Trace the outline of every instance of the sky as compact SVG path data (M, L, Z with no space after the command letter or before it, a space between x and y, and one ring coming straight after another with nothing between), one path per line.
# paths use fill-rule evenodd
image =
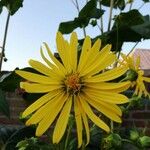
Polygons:
M43 42L47 42L54 53L56 50L56 46L55 39L58 29L60 22L72 20L78 15L77 11L73 4L71 0L57 0L53 1L47 0L39 1L41 0L24 0L23 7L19 9L17 13L10 18L10 22L8 32L7 41L5 49L6 49L5 54L8 61L3 63L2 70L13 70L17 67L21 68L28 67L28 59L35 59L41 61L40 52L40 48ZM4 33L4 29L7 15L7 11L5 8L0 16L0 46L2 46L3 37ZM95 37L99 31L98 28L86 27L86 33L92 37ZM136 48L150 49L150 40L145 40L138 44ZM150 2L141 8L140 11L143 15L150 14ZM136 43L126 43L123 47L123 52L128 53ZM83 38L83 32L80 28L76 30L79 38ZM141 0L137 0L133 7L137 8L141 6ZM107 26L108 21L107 12L104 17L104 25ZM81 9L86 0L79 0L80 7ZM67 34L66 38L68 39L69 37Z

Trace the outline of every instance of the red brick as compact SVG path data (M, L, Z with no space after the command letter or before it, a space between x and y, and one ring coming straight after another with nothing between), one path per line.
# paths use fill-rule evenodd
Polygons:
M145 127L146 125L145 120L123 120L122 127Z
M145 135L150 136L150 128L145 131Z
M17 125L22 124L19 120L18 118L14 119L2 118L0 118L0 124L3 125L1 124L5 125L3 124L10 125Z
M146 112L136 112L132 113L132 118L135 119L150 119L150 112L148 111L144 111Z

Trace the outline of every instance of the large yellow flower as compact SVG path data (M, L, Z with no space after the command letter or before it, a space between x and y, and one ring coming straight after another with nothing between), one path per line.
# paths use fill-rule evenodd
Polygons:
M45 95L40 98L26 109L23 113L23 117L33 114L29 120L28 119L25 125L38 124L36 131L36 135L40 136L51 126L56 118L56 123L54 128L53 137L53 143L58 143L61 139L65 132L67 125L69 116L72 111L75 117L76 123L77 132L78 140L78 147L82 146L82 133L83 129L85 130L88 144L90 139L90 134L88 122L88 118L92 121L98 126L107 132L111 131L109 127L100 117L96 116L92 109L93 108L99 111L112 120L116 122L121 122L121 117L122 113L120 108L115 104L122 104L128 102L128 98L123 95L118 93L126 90L130 86L130 82L126 82L118 83L108 82L120 76L126 72L127 68L123 67L119 67L105 72L101 71L112 64L116 60L116 56L111 51L111 45L106 45L100 52L101 41L98 39L91 47L91 40L89 36L85 38L80 56L78 56L78 41L76 33L72 33L69 44L58 31L56 39L57 47L60 58L60 60L56 59L52 53L50 49L45 42L44 45L50 58L51 59L46 58L41 47L41 55L46 64L46 65L38 61L30 60L29 63L34 69L38 71L43 74L38 74L19 70L15 72L30 82L21 82L21 88L30 93L45 93Z
M135 59L134 58L133 56L126 56L125 54L121 54L121 55L123 59L122 64L125 64L126 68L127 66L129 70L129 73L132 77L133 78L131 83L131 87L135 87L135 90L134 94L138 95L140 98L144 93L144 96L146 96L150 97L150 95L146 89L145 84L144 86L144 82L149 82L150 84L150 78L146 77L144 77L144 73L140 68L140 56Z

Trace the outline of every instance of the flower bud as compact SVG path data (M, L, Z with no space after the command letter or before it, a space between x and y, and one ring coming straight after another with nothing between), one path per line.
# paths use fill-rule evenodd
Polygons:
M139 137L139 134L137 130L131 130L130 133L130 138L132 141L136 141Z
M150 147L150 137L148 136L144 136L140 138L139 137L139 141L142 147Z

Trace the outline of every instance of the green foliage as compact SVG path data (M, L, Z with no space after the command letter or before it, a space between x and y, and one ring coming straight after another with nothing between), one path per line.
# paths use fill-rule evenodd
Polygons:
M4 91L15 92L15 90L19 87L20 81L23 79L21 77L14 73L16 72L14 71L10 72L4 73L6 72L3 73L2 71L2 74L0 78L0 88Z
M140 143L141 147L146 148L147 147L148 148L149 147L150 149L150 137L148 136L143 136L139 138L139 145Z
M150 0L143 0L143 2L148 3L146 2L150 2Z
M8 117L10 117L9 105L8 104L5 98L5 95L4 90L3 92L0 88L0 112L1 112Z
M103 15L104 11L97 8L97 4L96 0L90 0L81 10L79 13L78 17L74 18L74 20L72 21L64 22L60 23L58 31L59 30L61 33L66 34L71 33L73 30L79 27L82 28L82 27L86 27L89 23L89 21L93 18L99 19L102 15Z
M109 135L105 138L104 138L102 143L102 147L104 150L115 149L120 149L122 145L122 140L119 134L113 133L112 133Z
M120 8L118 9L123 10L125 7L125 0L114 0L114 7L115 9ZM105 6L110 7L110 0L102 0L101 3L101 4Z
M40 141L38 138L32 137L30 138L26 138L26 139L21 141L17 143L16 148L19 150L48 150L52 149L51 145Z
M14 132L13 133L7 140L7 141L4 142L3 148L5 148L5 150L18 150L18 148L16 148L17 143L20 141L26 139L24 138L29 138L35 135L35 128L31 126L29 127L23 127L19 129ZM9 130L8 133L9 135Z
M1 72L0 79L0 112L1 112L7 116L8 117L10 117L9 105L7 101L6 102L5 94L6 90L8 92L15 92L15 91L19 86L20 81L22 80L19 76L15 74L14 70L13 72Z
M2 11L3 7L6 7L8 10L10 14L10 15L14 15L18 10L20 7L23 7L23 0L1 0L0 3L0 14Z
M139 132L136 130L130 130L130 138L132 141L136 141L139 137Z

